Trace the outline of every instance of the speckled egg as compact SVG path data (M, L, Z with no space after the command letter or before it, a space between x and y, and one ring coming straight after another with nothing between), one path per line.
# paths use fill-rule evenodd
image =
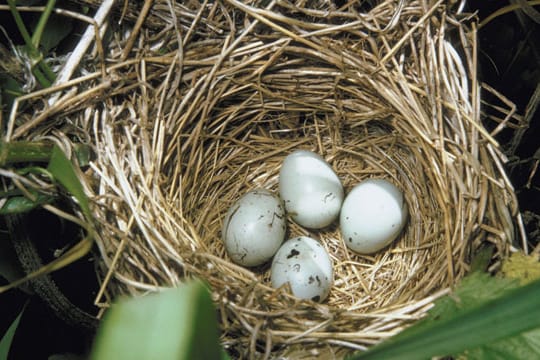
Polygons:
M292 219L300 225L308 228L317 229L323 228L331 224L339 215L344 196L343 187L338 177L330 165L319 155L313 152L305 150L297 150L286 157L280 170L279 179L280 196L284 201L286 209Z
M329 294L333 281L333 271L332 262L324 247L317 241L308 237L303 236L289 239L280 247L273 260L271 270L271 282L273 287L278 288L288 282L294 296L303 299L309 299L318 302L323 301Z
M266 189L256 189L247 193L231 206L225 217L222 230L222 237L228 255L235 263L245 266L257 266L269 261L279 248L285 238L286 226L286 217L283 203L281 199Z

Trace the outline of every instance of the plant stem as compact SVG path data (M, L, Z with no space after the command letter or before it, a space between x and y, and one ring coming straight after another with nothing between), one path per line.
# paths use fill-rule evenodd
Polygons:
M488 16L478 24L478 31L494 19L505 14L522 8L522 5L518 4L512 4L501 8L496 11ZM540 5L540 0L533 0L529 1L527 1L528 6L533 6Z
M32 40L30 35L27 30L23 20L18 10L17 11L16 2L13 0L7 0L12 15L17 26L23 38L23 39L27 45L31 46L32 42Z
M54 73L47 64L43 62L42 57L38 49L39 44L47 21L54 6L56 0L49 0L44 12L40 18L36 29L36 33L31 37L17 8L15 0L8 0L8 4L12 15L26 45L28 53L32 62L32 72L42 87L46 88L51 86L56 77ZM35 65L39 65L38 69Z
M32 36L32 44L33 48L38 49L41 41L42 36L48 21L53 10L56 2L56 0L48 0L47 4L44 11L40 17L37 25ZM54 81L56 79L56 75L44 61L40 59L38 65L43 72L48 81L46 82L48 83L47 87L51 85Z
M56 78L56 75L46 63L42 60L38 63L38 65L41 69L42 72L43 70L44 75L47 80L48 84L44 87L48 87L52 85Z
M0 166L4 166L8 164L23 162L48 162L51 156L53 144L51 143L20 141L16 142L8 142L0 141Z
M48 77L41 72L40 68L33 68L32 71L33 74L42 87L46 88L52 85L52 81L48 79ZM41 61L40 64L42 63Z
M32 46L37 49L39 46L45 27L54 7L56 0L48 0L47 4L44 11L41 15L35 29L31 39Z

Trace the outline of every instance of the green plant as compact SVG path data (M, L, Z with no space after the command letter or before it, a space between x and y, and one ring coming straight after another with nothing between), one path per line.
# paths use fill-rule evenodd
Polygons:
M30 143L5 143L0 140L0 156L2 160L1 166L15 162L20 166L12 171L13 176L34 174L48 180L75 198L84 216L84 220L80 220L68 214L61 215L70 220L74 221L85 230L85 236L60 256L36 271L13 281L13 273L18 272L13 268L13 262L4 260L1 269L4 273L0 274L12 280L9 284L0 287L0 294L23 284L29 280L42 276L68 265L86 255L93 245L94 233L93 216L89 206L89 202L78 178L73 164L58 146L50 144ZM0 214L5 215L12 215L26 212L36 207L49 204L55 196L40 193L40 189L26 189L22 190L15 187L12 191L5 192L2 197L5 200L0 208ZM1 343L0 359L6 359L12 340L20 319L20 314L2 338ZM33 162L28 163L27 161L36 161L41 162L47 160L47 167L38 166Z
M16 331L24 311L24 307L9 327L4 336L0 340L0 359L5 360L3 359L8 359L8 356L11 345Z
M467 359L496 359L501 347L509 352L503 358L514 359L538 358L540 354L540 308L537 303L540 296L540 280L518 288L516 281L493 277L485 273L476 272L466 277L453 293L438 300L426 318L396 336L364 353L356 355L353 359L363 360L382 359L428 359L435 356L458 355L467 353ZM524 346L511 346L520 342Z
M32 72L42 87L49 87L53 82L56 76L47 64L43 60L43 54L39 51L39 47L45 28L55 4L57 0L48 0L44 10L41 15L34 31L31 36L16 6L16 1L12 0L7 1L11 13L19 31L24 40L25 44L24 49L32 66L31 65Z
M514 359L535 358L540 355L540 309L537 305L537 300L540 296L540 280L525 286L519 286L516 280L491 276L487 273L476 271L464 279L454 292L438 300L426 318L396 336L366 352L356 354L350 359L428 359L435 356L464 356L469 359ZM114 306L106 316L99 332L93 354L94 359L143 359L156 357L162 359L191 359L216 358L220 352L225 357L218 344L218 326L208 290L201 282L191 282L174 289L136 299L127 299Z
M19 181L30 176L37 177L57 186L65 191L76 200L84 216L83 222L65 213L66 218L75 222L87 232L85 237L60 257L37 272L0 288L0 294L31 279L63 267L88 253L93 243L93 216L89 207L89 202L77 177L75 167L60 149L51 142L19 141L6 141L4 135L5 128L0 131L0 168L3 169L4 186L0 194L0 215L22 214L37 207L52 204L58 197L58 192L45 191L34 183L26 183ZM32 32L29 31L15 0L8 0L7 4L17 29L3 29L6 36L18 30L24 42L23 47L10 43L13 51L26 55L19 57L31 70L41 87L49 87L57 77L43 58L66 37L72 29L70 21L58 22L50 21L56 2L55 0L47 0L38 16L34 17L35 21ZM22 94L25 78L11 77L10 68L4 68L3 64L0 73L0 111L9 112L13 98ZM74 152L79 163L85 163L89 157L88 148L79 145ZM0 47L1 52L10 53L7 49ZM0 125L2 118L0 114Z
M164 290L157 294L152 294L142 297L124 299L113 305L107 312L98 331L91 358L102 360L112 359L116 360L159 359L165 360L198 359L229 359L219 343L217 316L207 287L201 281L190 281L175 288Z
M476 271L465 278L453 292L437 301L427 317L396 336L366 352L356 354L350 359L428 359L435 356L464 356L469 359L515 359L534 358L540 356L540 309L537 305L537 300L540 296L540 280L525 286L519 286L519 282L513 279L494 277L484 272ZM97 337L92 359L144 359L149 358L172 359L227 358L218 341L218 327L215 311L207 288L198 280L162 292L135 299L126 299L113 306L106 315Z
M17 171L24 173L35 173L45 175L65 189L68 193L76 199L86 220L81 222L74 218L68 217L72 220L77 222L86 232L86 236L56 259L35 272L4 286L0 286L0 293L15 287L29 280L59 269L81 258L89 252L93 244L94 233L93 220L93 216L89 206L89 201L75 172L74 166L57 145L49 146L50 152L46 154L41 154L44 158L49 157L47 168L31 166ZM22 195L17 195L13 198L7 198L2 209L8 206L11 213L19 213L25 211L29 208L39 205L41 198L37 197L33 199L25 196L23 201ZM37 144L28 144L28 157L34 159L35 155L33 147ZM18 143L0 143L0 149L10 148L12 146L18 147ZM17 161L23 161L26 159L17 151ZM14 206L13 201L16 201L18 205ZM11 153L7 149L6 153ZM34 189L37 193L39 189ZM8 158L7 163L11 162Z
M55 14L56 0L28 1L20 1L8 0L6 5L0 5L0 11L10 11L12 22L2 23L0 35L3 40L0 44L0 123L0 163L2 188L0 192L0 213L4 226L12 219L21 217L37 208L46 208L65 220L74 222L76 227L83 229L81 238L77 237L77 242L59 257L35 272L26 270L24 274L10 243L16 240L11 232L1 238L0 276L8 281L8 285L0 286L0 294L20 285L27 292L26 296L32 293L26 285L26 281L40 277L72 263L89 252L93 244L94 231L93 226L93 218L88 201L77 175L76 165L64 154L62 150L51 142L43 141L7 141L4 120L10 112L16 98L35 89L51 87L57 76L50 64L56 56L63 56L62 43L64 39L68 42L78 40L78 34L72 32L72 19L63 16L62 21L58 21L61 15ZM14 335L21 320L21 313L12 315L17 318L2 337L0 359L6 358ZM74 199L83 215L81 219L59 209L55 205L66 199ZM89 154L87 148L76 145L73 153L81 165L88 161ZM34 321L25 315L23 322ZM28 301L33 304L33 299L29 297ZM20 106L22 110L29 107Z

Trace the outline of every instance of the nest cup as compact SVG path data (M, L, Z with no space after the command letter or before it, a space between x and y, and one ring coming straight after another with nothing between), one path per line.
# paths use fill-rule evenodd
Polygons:
M112 137L101 144L133 159L112 178L125 177L136 202L126 211L125 222L135 215L135 224L113 270L120 284L110 283L111 291L120 293L176 283L186 276L202 277L210 284L219 308L225 347L235 356L250 357L260 354L294 353L295 344L319 354L331 348L335 354L367 346L389 336L424 313L433 299L466 273L472 250L489 237L504 254L512 235L504 236L504 210L495 201L496 193L509 191L497 183L496 152L486 150L492 144L481 126L471 85L468 55L446 37L450 31L467 34L459 22L450 19L441 6L427 9L412 6L401 9L399 25L391 23L400 9L386 1L368 12L365 19L348 28L337 24L347 19L341 16L327 23L306 11L276 6L268 11L231 2L225 10L244 19L244 28L227 30L232 37L215 37L209 46L201 39L184 44L184 64L178 86L174 82L178 59L171 60L162 88L145 100L150 113L144 126L134 125L136 136L127 134L114 124L101 124ZM248 270L232 263L224 250L221 233L224 216L234 201L253 188L265 188L277 192L277 178L283 158L295 149L308 149L323 155L339 175L347 192L364 178L381 177L390 180L404 192L410 214L406 229L392 245L368 257L347 250L336 223L320 231L308 231L289 221L288 236L309 235L321 241L334 262L335 282L328 299L321 304L298 300L285 291L270 288L268 265ZM119 249L107 239L103 248ZM433 19L425 19L426 11L433 11ZM288 12L290 17L275 19Z
M117 63L107 67L107 96L89 99L65 109L73 125L94 148L96 156L84 178L97 217L98 243L105 292L112 298L121 294L139 294L177 284L185 278L198 277L208 282L219 310L223 345L235 358L302 354L338 356L367 347L393 335L426 313L435 298L445 293L467 272L473 251L486 241L496 245L495 259L505 256L514 238L515 197L501 167L503 157L496 142L481 124L479 104L480 89L476 81L476 40L459 5L446 7L441 0L428 6L423 2L381 1L371 5L316 1L300 5L285 1L244 3L233 0L213 3L189 2L171 7L158 1L152 8L128 60L120 59L127 40L120 37L105 49ZM278 171L285 156L298 148L320 153L336 171L347 192L360 181L374 177L389 179L403 192L409 209L408 224L395 242L373 255L359 255L347 249L336 223L320 231L307 230L288 220L288 237L307 235L320 240L334 263L335 282L328 299L321 303L298 300L283 289L270 288L269 264L249 269L233 264L227 256L220 235L226 211L241 195L257 187L277 192ZM99 79L81 82L83 89ZM126 19L138 16L127 11Z

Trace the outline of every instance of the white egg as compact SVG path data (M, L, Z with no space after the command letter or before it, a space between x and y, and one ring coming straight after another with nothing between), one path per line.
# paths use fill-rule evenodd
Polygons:
M279 179L280 196L284 200L286 209L294 221L303 226L314 229L319 229L327 226L337 219L344 197L343 187L338 177L329 164L319 155L310 151L302 150L297 150L286 157L280 170Z
M384 179L368 179L356 185L344 200L340 216L340 225L343 238L347 246L354 251L364 254L374 253L391 243L398 235L405 225L408 213L407 206L402 193L396 186Z
M231 259L236 263L245 266L256 266L267 262L277 251L285 238L286 226L286 218L283 203L275 194L263 189L257 189L247 193L238 200L228 211L223 223L222 236L226 250Z
M301 236L286 241L277 252L273 260L271 270L271 282L273 287L278 288L288 282L294 296L303 299L310 299L318 302L324 300L328 295L333 282L333 271L331 259L323 246L315 240L309 237Z

